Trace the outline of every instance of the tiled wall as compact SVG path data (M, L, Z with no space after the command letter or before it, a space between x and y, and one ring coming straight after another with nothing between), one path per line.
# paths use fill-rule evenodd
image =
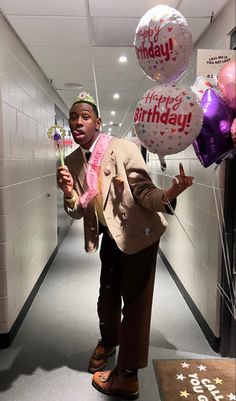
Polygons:
M219 337L220 295L217 289L217 282L220 283L222 251L222 247L219 229L220 224L217 215L217 208L214 195L214 187L218 203L223 198L224 184L224 162L219 167L215 164L207 168L203 167L198 160L191 145L185 151L165 158L167 163L167 172L162 174L157 156L149 153L149 167L153 178L156 184L165 188L169 186L172 178L177 174L179 161L183 163L186 173L194 176L194 185L184 193L179 196L176 211L178 219L174 216L167 216L169 227L161 241L161 248L163 252L199 310L215 335ZM231 0L214 22L197 45L198 49L204 48L229 49L229 38L228 34L235 26L235 2ZM188 85L192 85L196 76L196 60L197 54L195 49L193 57L192 68L190 68L185 81Z
M54 102L67 114L66 107L57 96L49 82L0 14L0 35L1 39L0 50L0 212L0 333L8 333L39 276L57 245L57 193L55 177L56 164L55 157L55 151L47 136L47 129L54 124L55 113Z
M168 228L161 240L160 247L192 299L215 335L219 336L219 294L217 291L217 282L220 282L221 258L221 244L219 230L219 224L217 216L213 187L213 177L216 195L218 200L222 197L223 190L222 186L223 164L215 172L215 165L205 169L196 158L190 147L184 151L178 154L166 157L167 169L165 173L161 172L157 156L153 155L149 155L150 160L149 165L154 182L160 187L167 188L170 184L172 179L178 172L178 166L181 161L187 174L194 176L194 185L178 197L176 212L176 216L166 216L169 224ZM219 188L218 182L221 183Z

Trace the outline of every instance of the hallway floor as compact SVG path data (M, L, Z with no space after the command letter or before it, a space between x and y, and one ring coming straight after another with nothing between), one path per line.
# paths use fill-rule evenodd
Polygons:
M92 375L86 371L89 357L99 338L98 324L96 310L99 276L99 253L88 255L84 252L82 222L76 220L71 227L61 246L52 266L33 303L11 347L0 351L0 401L118 401L123 399L114 397L108 397L97 392L91 385ZM202 358L218 357L219 355L212 350L174 282L165 268L160 258L158 257L153 307L149 359L149 366L139 372L140 392L139 401L160 401L158 389L152 362L153 359ZM115 364L115 355L109 360L108 368L112 368Z

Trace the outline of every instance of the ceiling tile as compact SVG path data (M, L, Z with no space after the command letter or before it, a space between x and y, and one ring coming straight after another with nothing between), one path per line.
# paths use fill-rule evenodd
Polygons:
M95 46L133 46L134 39L136 28L138 24L140 18L94 18L93 21Z
M90 12L91 16L96 17L135 17L140 18L151 8L160 4L168 5L172 7L176 7L178 3L178 0L145 0L147 1L139 0L128 0L130 1L124 0L115 1L99 0L89 0Z
M193 43L197 43L196 42L200 37L210 23L210 18L208 17L206 18L186 18L189 28L190 32L191 30Z
M124 71L127 66L137 66L138 64L135 52L134 46L130 47L122 47L124 46L118 47L100 47L98 46L93 48L95 63L96 67L107 66L108 68L108 66L112 68L124 69ZM118 60L120 56L126 56L127 58L127 63L121 64Z
M88 47L82 46L84 47L78 46L49 46L45 47L41 46L29 46L29 50L34 57L38 61L40 65L55 65L55 60L58 60L60 66L86 66L91 63L92 58L91 53L91 48L87 46Z
M69 15L74 16L86 16L86 12L84 0L66 0L66 5L64 1L52 0L42 0L38 1L26 0L11 1L7 0L0 0L0 7L6 15L14 14L13 15L49 15L60 16L58 15L67 16Z
M99 97L100 102L99 100L100 105L102 105L110 110L114 109L111 106L118 104L114 101L112 102L113 91L107 92L103 92L100 88ZM135 92L133 91L126 91L119 94L121 95L119 102L121 108L123 108L123 110L127 110L127 106L133 98Z
M131 68L122 71L117 69L113 69L104 67L96 67L96 74L97 80L109 80L117 81L134 80L138 80L142 79L143 75L144 74L140 68L135 69Z
M119 92L119 94L127 90L129 91L133 91L137 89L138 85L140 84L140 80L126 80L122 81L122 80L117 81L111 80L97 80L98 93L101 90L105 92L111 92L112 94L111 100L115 103L113 104L119 104L119 100L115 100L113 99L113 95L115 92Z
M89 44L88 30L86 18L81 17L43 17L9 16L9 20L12 25L25 44L28 46L53 46L80 45L85 46Z
M190 17L208 17L212 15L212 11L214 11L214 15L218 14L219 10L221 10L228 1L229 0L199 0L195 1L183 0L180 5L179 11L183 14L185 18Z
M48 77L53 79L53 81L58 79L63 80L63 76L64 78L64 83L67 82L80 82L82 77L85 80L93 80L94 77L93 74L92 66L83 67L69 66L63 66L57 65L55 62L55 65L47 66L41 65L42 68L46 73Z

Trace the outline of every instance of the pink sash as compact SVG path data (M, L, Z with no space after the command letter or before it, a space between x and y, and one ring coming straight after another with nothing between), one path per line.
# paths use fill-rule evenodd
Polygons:
M84 209L86 208L91 200L99 193L98 186L98 176L102 160L109 143L112 138L106 134L100 134L89 160L88 165L86 176L86 180L88 185L88 189L80 198L80 203Z

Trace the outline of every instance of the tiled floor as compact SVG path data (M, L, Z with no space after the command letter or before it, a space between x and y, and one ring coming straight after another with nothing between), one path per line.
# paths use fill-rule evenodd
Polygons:
M87 365L88 359L99 337L96 310L99 274L99 262L98 253L87 255L84 250L83 243L82 222L74 222L61 246L58 254L11 347L0 351L0 401L111 401L122 400L115 397L108 397L99 393L91 385L91 375L87 371ZM152 360L160 358L208 358L219 356L213 352L172 279L158 257L153 309L150 346L149 366L139 372L140 390L139 401L159 401L160 397L153 368ZM113 356L107 367L113 367L116 361Z

